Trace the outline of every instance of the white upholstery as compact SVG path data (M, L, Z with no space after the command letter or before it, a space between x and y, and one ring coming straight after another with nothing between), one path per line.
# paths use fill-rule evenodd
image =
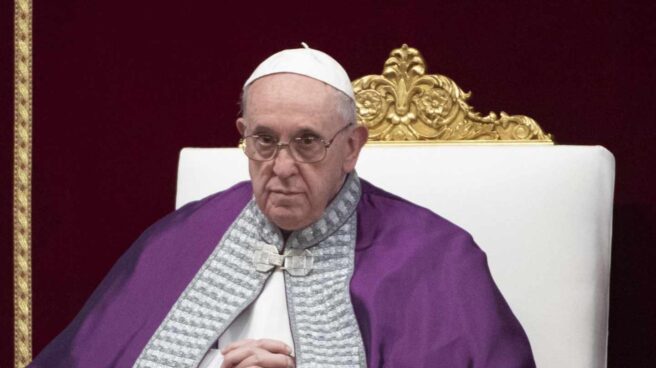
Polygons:
M614 158L610 152L599 146L482 145L432 146L397 146L367 146L363 151L357 169L360 177L382 188L428 208L468 230L487 254L492 273L499 287L528 334L538 367L553 368L606 367L612 212L614 177ZM248 179L247 159L238 148L222 149L204 149L186 148L181 151L178 181L177 206L227 188L238 181Z

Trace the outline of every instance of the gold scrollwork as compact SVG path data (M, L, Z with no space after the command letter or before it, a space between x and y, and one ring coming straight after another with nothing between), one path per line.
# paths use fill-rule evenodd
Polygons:
M16 0L14 16L14 49L15 53L14 92L14 179L13 188L14 280L14 367L21 368L29 364L32 358L32 288L31 265L31 197L32 175L32 0Z
M494 112L483 117L466 103L471 93L464 93L452 79L442 75L427 75L425 62L419 51L404 44L401 48L394 49L385 63L382 75L370 75L357 79L353 83L359 122L368 128L370 141L388 142L393 141L431 142L456 141L476 142L503 141L553 143L551 135L545 134L536 122L529 117L521 115L509 115L503 112L498 117Z

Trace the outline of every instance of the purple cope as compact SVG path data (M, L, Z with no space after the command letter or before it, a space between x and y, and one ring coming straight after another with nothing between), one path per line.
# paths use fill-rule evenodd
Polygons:
M528 338L492 279L485 256L467 232L430 211L384 191L362 180L362 194L357 209L357 235L354 272L350 284L351 298L365 347L368 367L420 367L469 368L473 367L524 368L535 367ZM68 327L44 349L29 366L34 368L131 367L176 300L198 271L231 224L252 197L251 182L242 182L227 190L189 204L163 218L147 229L118 261Z

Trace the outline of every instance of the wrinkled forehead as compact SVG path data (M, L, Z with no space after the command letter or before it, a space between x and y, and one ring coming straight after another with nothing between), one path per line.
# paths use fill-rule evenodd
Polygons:
M338 110L339 92L325 83L309 77L291 73L278 73L259 78L245 89L245 118L249 121L254 121L260 124L275 123L279 124L279 120L291 123L302 122L306 125L316 125L316 129L322 129L326 125L337 125L341 119Z

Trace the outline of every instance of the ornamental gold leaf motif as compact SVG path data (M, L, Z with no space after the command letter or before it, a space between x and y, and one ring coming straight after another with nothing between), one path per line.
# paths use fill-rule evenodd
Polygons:
M459 141L476 142L499 141L553 143L551 135L545 134L536 122L528 116L490 113L486 116L482 116L466 103L471 93L464 93L452 79L442 75L427 75L425 62L419 51L404 44L401 48L394 49L385 63L382 75L368 75L353 81L358 118L359 122L369 129L369 141L391 142L396 141Z

